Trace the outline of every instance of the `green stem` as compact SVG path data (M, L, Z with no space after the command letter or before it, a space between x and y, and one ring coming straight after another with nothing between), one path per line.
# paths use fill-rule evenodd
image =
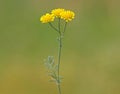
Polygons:
M61 33L60 22L61 22L59 17L58 19L58 25L59 33Z
M53 24L49 22L49 24L55 31L59 32L59 30L52 25Z
M64 34L66 30L67 22L65 22L63 34Z
M58 90L59 94L61 94L61 88L59 84L58 86Z
M58 23L59 35L59 40L58 38L59 43L58 56L58 84L57 82L58 86L58 90L59 94L61 94L61 90L60 77L60 66L61 54L62 42L61 32L60 25L60 17Z
M62 38L64 33L65 33L67 22L65 24L63 32L61 32L61 23L60 25L61 21L59 17L58 22L58 29L53 26L52 23L49 23L50 26L59 33L59 37L58 40L59 44L58 53L58 65L57 78L57 84L58 90L58 94L61 94L61 89L60 76L60 65L61 57L62 43Z
M59 44L58 55L58 86L59 94L61 94L61 90L60 79L60 66L61 54L62 43L62 39L60 34L59 40Z

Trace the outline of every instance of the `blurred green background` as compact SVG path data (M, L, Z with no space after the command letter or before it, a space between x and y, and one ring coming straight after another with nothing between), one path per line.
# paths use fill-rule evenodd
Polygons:
M120 94L120 5L120 0L50 0L1 0L0 3L0 94L57 94L57 89L55 84L49 82L49 77L47 76L46 69L43 62L45 58L49 55L54 55L57 62L57 49L58 51L57 35L52 28L50 28L48 24L43 24L39 22L39 17L43 15L44 13L48 12L52 9L57 8L62 8L69 9L75 12L76 16L74 20L68 24L63 43L61 66L61 71L60 69L61 74L64 78L62 84L62 94Z

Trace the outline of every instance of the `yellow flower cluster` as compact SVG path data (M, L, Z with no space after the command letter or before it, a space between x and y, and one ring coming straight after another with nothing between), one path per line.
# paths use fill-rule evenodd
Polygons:
M52 13L55 17L61 17L61 13L65 11L64 9L59 8L57 9L52 10L51 14Z
M55 9L50 12L52 13L47 13L41 17L40 16L40 21L43 23L48 23L54 21L55 16L57 18L59 18L65 20L67 22L71 21L73 18L74 20L75 14L73 11L67 10L60 8L56 9Z
M47 23L55 20L53 19L55 18L53 14L46 13L46 14L41 17L40 20L42 23Z
M63 19L67 22L72 20L72 18L73 20L75 15L74 12L70 11L63 11L65 12L61 12L60 17L61 15L61 19Z

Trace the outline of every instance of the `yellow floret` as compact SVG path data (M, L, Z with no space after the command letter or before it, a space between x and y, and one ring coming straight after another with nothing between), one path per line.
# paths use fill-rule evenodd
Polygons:
M60 17L60 13L64 11L64 9L60 8L52 10L51 14L52 13L55 17Z
M75 13L71 11L63 11L65 12L61 12L60 15L61 19L63 19L67 22L72 21L70 20L74 19Z
M41 17L40 16L40 21L43 23L47 23L53 21L54 21L54 15L52 14L46 13L46 14Z

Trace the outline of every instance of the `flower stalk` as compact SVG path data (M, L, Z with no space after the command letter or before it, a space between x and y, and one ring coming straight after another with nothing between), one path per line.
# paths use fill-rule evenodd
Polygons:
M74 19L75 14L74 13L74 12L67 10L63 10L65 9L57 8L59 9L55 9L51 11L51 15L50 13L47 13L40 18L40 21L43 23L49 23L49 24L58 34L58 61L56 64L53 56L48 56L48 58L45 63L46 67L48 68L48 72L52 79L51 81L57 82L56 83L56 84L58 88L58 94L61 94L61 79L62 79L60 75L60 68L61 60L62 44L62 39L66 30L67 23L73 19ZM50 22L53 22L56 17L58 20L58 26L57 28ZM66 23L62 24L61 20L65 20L65 22ZM61 25L65 25L64 26L64 27L63 29Z
M60 66L61 56L62 44L61 34L59 38L59 43L58 56L58 86L59 94L61 94L61 90L60 77Z
M60 77L60 66L61 56L62 44L62 38L60 30L60 18L59 21L59 25L58 23L59 31L59 37L58 41L59 43L58 56L58 90L59 94L61 94L61 90Z

